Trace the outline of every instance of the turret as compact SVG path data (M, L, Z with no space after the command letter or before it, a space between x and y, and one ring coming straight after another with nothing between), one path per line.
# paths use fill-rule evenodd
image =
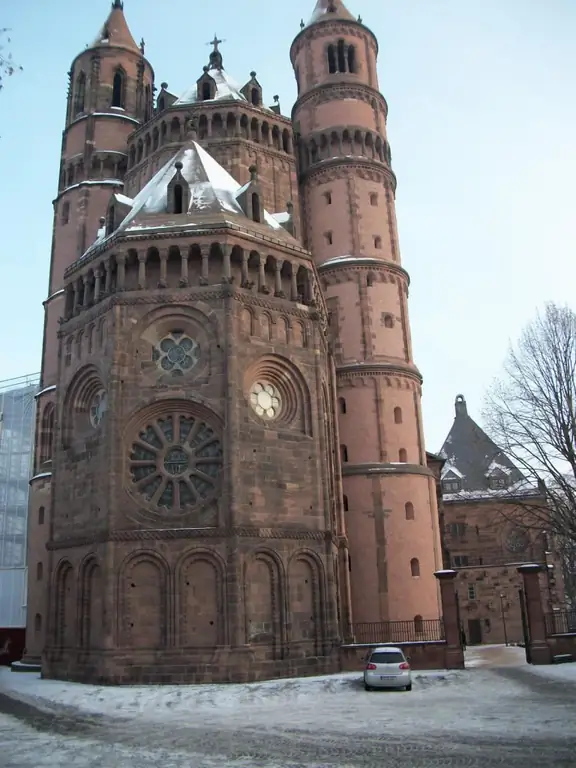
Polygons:
M331 320L330 326L335 354L339 409L340 452L343 465L344 502L351 559L352 613L356 623L438 617L438 594L434 571L442 566L434 477L427 466L420 405L421 377L413 361L407 305L409 276L401 266L395 215L395 182L386 130L387 104L378 89L377 67L378 43L373 33L338 0L319 0L308 23L303 22L290 51L298 87L298 98L292 114L296 130L305 245L311 250L319 270Z

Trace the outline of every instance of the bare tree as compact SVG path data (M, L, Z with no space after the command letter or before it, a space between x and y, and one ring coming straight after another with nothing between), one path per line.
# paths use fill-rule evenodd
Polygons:
M518 493L518 488L510 490L516 508L515 519L523 526L552 535L571 560L576 549L576 313L569 308L550 303L523 332L516 346L510 349L506 363L504 376L494 384L488 394L484 417L492 438L517 465L526 477L527 494ZM529 493L529 487L541 493Z
M11 44L11 39L8 35L10 29L4 28L0 28L0 91L3 87L5 78L10 77L18 71L22 71L22 67L15 64L10 51L5 51L5 44Z

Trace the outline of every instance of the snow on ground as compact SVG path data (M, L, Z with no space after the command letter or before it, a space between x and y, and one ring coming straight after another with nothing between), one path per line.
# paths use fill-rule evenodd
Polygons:
M528 668L531 672L540 677L555 681L564 682L568 684L576 685L576 661L567 663L541 666L536 666L530 665Z
M481 667L500 667L521 666L526 664L525 650L517 646L493 645L469 646L465 652L465 664L467 669L471 669Z

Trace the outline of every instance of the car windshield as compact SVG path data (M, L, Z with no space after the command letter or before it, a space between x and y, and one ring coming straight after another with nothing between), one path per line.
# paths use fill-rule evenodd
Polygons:
M395 651L380 651L372 653L370 660L371 663L380 664L392 664L396 663L399 664L405 661L402 653Z

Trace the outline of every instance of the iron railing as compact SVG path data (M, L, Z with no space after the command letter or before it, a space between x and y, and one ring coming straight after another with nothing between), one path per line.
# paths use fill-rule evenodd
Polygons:
M547 636L562 634L576 633L576 610L560 610L545 615L545 623Z
M362 644L383 643L422 642L442 641L445 639L442 619L416 619L411 621L370 622L356 623L351 626L351 634L354 638L356 643Z

